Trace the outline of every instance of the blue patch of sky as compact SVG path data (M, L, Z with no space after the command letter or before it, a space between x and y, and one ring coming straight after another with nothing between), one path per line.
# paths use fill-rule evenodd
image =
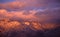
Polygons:
M0 3L12 2L16 0L0 0Z

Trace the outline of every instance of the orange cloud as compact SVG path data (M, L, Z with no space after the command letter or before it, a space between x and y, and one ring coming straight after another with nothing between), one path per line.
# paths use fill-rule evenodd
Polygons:
M47 4L40 3L36 0L25 0L23 1L19 0L21 1L16 1L4 3L0 4L0 8L2 9L13 10L21 10L27 8L28 8L28 9L33 7L34 8L43 7L41 6L46 6Z
M1 29L2 32L7 32L11 30L20 31L22 29L21 23L17 21L11 21L12 20L2 19L2 20L0 20L0 27L3 28L3 29ZM19 29L21 29L19 30ZM4 30L3 30L4 29Z
M56 26L53 22L53 24L51 23L47 23L41 26L43 27L41 28L46 29L53 29L57 27L57 24Z
M38 22L32 22L32 28L31 26L32 30L43 30L41 24Z
M36 10L31 10L29 12L28 15L24 14L26 11L25 10L22 10L22 11L10 11L10 12L4 9L0 9L0 22L1 24L0 24L1 27L6 28L6 30L9 30L9 29L14 29L15 31L16 29L20 29L22 30L25 29L25 27L27 28L29 26L32 30L44 30L44 29L52 29L57 27L60 26L60 25L57 25L54 23L52 24L51 23L48 23L48 22L51 22L51 21L48 21L47 23L45 23L47 21L47 19L50 20L52 18L49 13L48 16L46 14L44 14L44 11L43 14L40 14L41 12L39 13L39 12L37 12ZM7 18L5 20L1 21L2 19ZM56 16L55 14L52 15L53 16L55 15ZM39 15L36 14L38 13ZM22 19L22 21L20 21ZM41 23L43 23L42 25ZM25 25L23 26L23 24ZM33 22L36 21L36 22ZM53 21L54 22L54 20ZM22 22L23 21L23 23ZM44 21L42 22L42 21ZM48 19L49 18L49 19ZM13 21L12 20L13 20ZM19 21L20 21L20 22ZM26 25L26 26L25 26ZM19 30L18 30L19 31Z
M24 24L29 25L30 25L30 22L24 22Z
M2 4L0 4L0 7L3 9L19 9L24 7L28 4L25 2L13 1L15 2L10 2Z
M37 12L33 11L28 15L24 15L25 11L24 10L22 11L15 11L9 12L6 10L2 9L1 11L0 9L0 16L1 14L0 18L5 18L3 17L8 18L14 18L18 17L16 18L27 19L25 20L29 19L33 20L31 19L35 19L37 18L33 15Z

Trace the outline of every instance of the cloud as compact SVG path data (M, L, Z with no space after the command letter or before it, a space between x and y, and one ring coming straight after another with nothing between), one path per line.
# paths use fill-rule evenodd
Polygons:
M48 0L50 1L45 0L47 1L43 0L16 0L18 1L15 0L15 1L3 3L0 3L0 9L12 10L16 10L14 11L19 10L28 10L41 8L51 8L60 7L60 4L57 2L53 0Z
M51 8L49 9L48 7L47 9L43 9L41 10L41 9L38 9L36 10L37 9L29 10L27 11L27 10L21 10L21 11L9 11L5 9L0 9L0 31L1 33L0 34L1 34L1 36L6 36L9 37L9 36L14 36L14 35L12 35L12 32L13 34L18 33L16 34L17 36L16 37L18 36L21 37L22 35L25 35L24 37L26 36L29 36L27 34L30 34L31 36L35 36L36 35L37 36L37 32L39 33L38 31L42 31L42 32L45 32L43 33L44 35L48 34L52 30L56 29L56 28L60 27L60 8ZM7 33L9 34L7 35ZM47 32L48 32L48 33ZM23 34L22 34L23 33ZM26 35L25 34L26 34Z
M56 32L56 30L60 30L59 26L60 27L60 3L59 3L59 0L16 0L11 2L0 3L0 33L1 35L0 36L4 36L5 37L6 36L6 37L14 37L15 36L15 37L22 37L22 36L25 37L29 35L29 37L31 36L37 36L38 37L40 35L40 37L43 36L45 37L45 35L48 37L50 35L50 32L52 34L53 32L55 33ZM16 34L16 36L12 34ZM59 28L57 29L57 28ZM59 32L57 31L59 33ZM7 34L9 34L7 35ZM47 34L49 34L47 35ZM55 31L55 32L54 31ZM41 35L40 34L41 34ZM24 35L24 36L23 35Z
M0 27L3 28L3 29L1 29L2 32L8 32L9 30L13 30L14 29L14 30L18 30L20 28L20 23L18 21L11 21L11 22L7 22L11 20L3 19L3 20L0 20ZM4 29L4 30L3 30Z
M37 13L35 13L35 15L38 19L39 17L39 20L47 20L52 19L56 19L60 18L60 14L59 16L60 12L60 8L49 8L51 9L48 8L40 11L38 8Z
M22 10L22 11L8 11L4 9L0 9L0 21L1 19L6 18L10 20L14 20L10 22L13 22L12 24L14 23L14 21L18 21L20 23L20 22L25 22L25 24L26 24L30 26L29 24L31 23L32 24L32 27L29 27L34 30L36 29L36 30L51 29L60 26L60 24L58 24L59 22L58 19L60 20L60 15L59 14L60 13L60 9L59 8L55 8L54 9L52 8L52 9L44 9L44 10L40 10L39 8L38 10L31 10L27 12L26 10ZM57 26L56 24L58 24ZM26 13L28 13L26 14ZM34 22L34 21L36 21ZM17 23L17 24L19 24ZM44 24L42 25L42 24ZM50 24L52 24L50 25ZM40 10L40 11L39 11ZM22 21L21 20L22 20ZM9 24L9 23L8 24Z
M24 11L12 11L10 12L6 10L2 9L1 11L0 9L0 18L7 18L14 19L12 18L17 19L22 19L26 20L31 19L29 20L36 19L35 15L34 17L35 11L30 12L32 11L29 12L31 13L27 15L23 14L27 11L22 10Z
M35 10L31 10L27 11L28 10L16 11L8 11L4 9L0 9L0 17L3 18L11 18L9 19L14 18L16 19L19 18L26 20L33 20L31 19L36 20L42 21L52 19L56 19L60 18L60 14L59 16L60 12L60 8L50 8L52 9L47 8L49 9L44 9L40 10L40 9Z
M27 0L25 1L16 1L3 3L1 4L0 2L0 8L5 9L9 10L7 9L12 10L10 9L14 10L18 10L21 9L19 10L24 9L28 9L32 8L30 9L38 7L45 6L47 4L39 4L36 0L32 1L34 0Z
M2 4L0 4L0 8L10 10L16 10L22 8L26 6L26 2L21 2L13 1L15 2L10 2Z

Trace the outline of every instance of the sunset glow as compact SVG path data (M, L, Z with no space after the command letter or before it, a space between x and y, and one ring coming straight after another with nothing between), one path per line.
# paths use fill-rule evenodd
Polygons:
M0 0L0 37L56 37L60 36L59 33L60 35L60 0Z

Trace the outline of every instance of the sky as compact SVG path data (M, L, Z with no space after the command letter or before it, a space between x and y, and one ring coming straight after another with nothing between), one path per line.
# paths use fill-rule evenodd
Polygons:
M3 6L2 5L4 5L6 9L8 8L11 8L11 5L15 7L13 7L13 10L15 10L17 8L17 9L20 9L23 10L23 9L26 9L29 10L29 9L39 9L42 8L43 10L44 8L56 8L57 6L58 8L60 7L60 3L59 3L60 1L59 0L0 0L0 2L2 4L1 6L1 8L3 8ZM16 7L17 5L18 7ZM23 6L21 7L21 6ZM6 7L8 7L6 8ZM2 3L3 3L3 4ZM8 4L7 3L8 3ZM12 3L13 3L13 4ZM14 3L15 3L15 4ZM13 4L14 4L14 5ZM15 8L15 9L14 9Z
M19 32L20 30L24 30L27 29L27 31L29 31L28 28L30 28L31 30L33 30L33 33L32 34L36 35L36 34L34 34L34 31L36 31L36 30L42 30L44 32L44 35L45 35L48 37L50 36L50 34L52 34L53 31L44 32L45 29L49 30L48 29L55 29L55 28L60 27L60 0L0 0L0 25L3 28L7 30L0 30L4 32L9 32L10 31L11 32L11 30L13 30L14 29L15 31ZM8 37L13 37L13 35L12 36L10 36L11 34L10 32ZM16 37L18 37L18 36L20 37L18 34ZM58 31L55 32L60 33ZM25 35L24 35L25 33L23 34L24 36L23 37L24 37ZM33 26L31 27L31 25ZM49 35L47 36L47 34ZM53 34L54 36L55 34ZM30 24L30 23L32 23ZM2 20L2 21L1 21ZM5 24L5 25L4 24ZM42 26L42 27L41 27ZM55 31L55 30L54 30ZM27 33L28 33L28 32ZM51 33L50 32L51 32ZM19 33L18 33L19 34ZM31 34L31 33L30 33ZM15 35L14 35L15 36ZM52 35L51 35L52 36ZM21 37L22 37L22 36Z
M43 18L48 17L44 20L51 18L59 18L60 17L59 13L60 15L60 0L0 0L0 14L1 16L5 15L4 17L7 17L12 18L12 17L14 18L19 17L17 18L22 18L22 19L24 18L29 19L33 19L31 18L39 20L41 20L39 19L43 20ZM4 13L5 13L6 14L4 14ZM16 16L15 17L15 15L16 15ZM3 14L3 15L2 15L2 14Z

